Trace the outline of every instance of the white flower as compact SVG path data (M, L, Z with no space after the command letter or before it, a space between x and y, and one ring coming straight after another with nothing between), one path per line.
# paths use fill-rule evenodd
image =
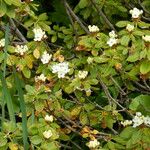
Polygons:
M132 120L125 120L123 123L121 120L121 124L124 126L131 125L132 124Z
M17 45L15 49L15 52L21 54L19 55L24 55L25 52L29 50L28 49L27 45Z
M49 63L50 59L51 61L52 55L50 55L45 51L42 56L41 59L42 63L45 64Z
M142 39L146 42L150 42L150 35L144 35L146 36L142 36Z
M150 117L148 116L144 117L143 121L144 119L144 124L148 126L150 126Z
M87 61L89 65L90 64L93 62L93 58L92 57L88 57Z
M136 112L136 116L141 117L142 115L142 113L140 112Z
M63 62L52 66L51 69L52 67L52 73L57 73L58 74L58 78L64 78L65 76L70 70L68 67L69 63L68 65L68 62Z
M133 123L133 127L135 127L139 126L144 123L144 119L143 121L144 117L142 116L140 117L136 116L132 119Z
M47 139L49 139L52 135L52 131L50 130L45 131L43 132L43 136Z
M79 79L85 79L88 74L88 71L79 71L78 74Z
M127 23L126 29L130 32L134 30L134 25L128 24Z
M93 25L94 26L89 25L88 28L90 32L99 32L99 28L97 26Z
M4 47L5 45L5 39L4 38L0 40L0 47Z
M111 47L116 44L118 43L118 39L113 38L109 38L109 41L108 39L107 44Z
M87 144L89 148L95 148L99 146L100 144L101 143L96 140L98 139L94 139L94 140L89 141L89 143Z
M44 75L45 74L41 74L40 76L35 77L35 80L36 82L41 81L45 82L46 78Z
M50 115L46 115L44 119L46 120L44 121L53 122L54 118L53 119L53 115L48 116Z
M117 37L117 33L116 35L114 30L113 29L110 33L109 31L109 37L112 38L116 38Z
M132 15L132 18L136 18L134 19L139 18L140 15L143 14L143 10L140 10L136 8L134 8L128 12Z
M33 30L34 34L34 41L41 41L42 39L47 37L45 33L45 31L43 31L39 26L38 28L34 28Z

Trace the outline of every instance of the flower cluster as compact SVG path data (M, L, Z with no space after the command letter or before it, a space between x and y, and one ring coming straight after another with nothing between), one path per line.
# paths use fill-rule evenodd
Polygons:
M49 122L53 122L54 118L53 115L48 116L50 115L46 115L44 119L45 119L45 121Z
M113 29L110 33L109 31L109 37L110 37L108 41L107 40L107 44L111 47L116 44L118 43L117 35L116 35L114 30Z
M58 74L58 78L64 78L65 76L70 70L68 67L69 63L67 62L61 62L63 63L56 64L52 66L52 73L57 73Z
M150 42L150 35L144 35L146 36L142 36L142 39L146 42Z
M121 123L123 126L127 126L132 124L132 120L124 120L126 121L121 121Z
M5 39L4 38L0 40L0 47L4 47L5 45Z
M126 30L130 32L134 30L134 25L128 24L127 23Z
M144 123L145 125L150 126L150 117L148 116L144 117L144 115L143 115L139 112L138 111L133 119L132 118L133 123L133 127L135 127L139 126Z
M77 77L78 75L79 79L85 79L88 74L88 71L79 71Z
M42 29L38 27L39 28L35 28L33 29L34 35L34 41L41 41L42 39L47 37L45 33L46 32L42 30Z
M90 141L87 143L87 145L88 147L94 149L92 148L97 148L100 144L101 143L97 141L99 140L95 139Z
M53 135L51 130L48 130L43 132L43 136L47 139L48 139Z
M95 32L99 32L99 28L95 25L92 26L90 25L89 24L88 28L91 33Z
M139 126L143 124L147 126L150 126L150 117L148 116L145 117L145 116L140 113L142 112L136 112L136 114L132 120L126 120L123 122L120 123L124 126L125 126L133 124L133 126L134 128Z
M139 18L139 16L143 14L143 10L140 10L136 8L134 8L128 12L132 15L132 18L137 19L135 18Z
M29 50L28 49L27 45L17 45L15 49L15 52L21 55L24 55L25 52Z
M44 75L45 74L41 74L40 76L35 77L35 82L41 81L45 82L46 78Z
M45 64L49 63L50 59L51 61L52 55L48 54L47 51L44 51L43 55L41 56L41 60L43 64Z

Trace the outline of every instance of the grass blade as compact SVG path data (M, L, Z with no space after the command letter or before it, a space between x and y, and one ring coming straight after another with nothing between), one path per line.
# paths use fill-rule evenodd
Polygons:
M3 101L3 105L5 104L5 99L6 101L6 102L9 114L10 120L13 121L11 122L15 124L16 123L14 110L12 101L10 93L7 87L6 81L3 75L2 71L0 71L0 79L2 84L3 90L2 88L3 98L4 98ZM3 107L5 106L3 106L1 106ZM4 121L4 118L3 119Z
M27 124L26 109L25 103L24 100L23 91L22 89L20 80L15 70L16 69L12 69L14 70L15 82L18 93L20 105L22 116L22 123L23 137L24 149L27 150L29 146L28 141L28 137Z
M2 120L2 125L3 127L3 123L5 118L5 102L6 102L9 114L10 120L13 121L11 122L15 124L16 123L14 110L13 105L13 104L10 93L7 87L6 78L5 80L6 72L7 56L7 51L9 43L9 24L6 25L5 37L5 41L4 54L3 74L1 70L0 72L0 77L3 89L2 90L2 105L1 103L2 107L2 117L1 122Z

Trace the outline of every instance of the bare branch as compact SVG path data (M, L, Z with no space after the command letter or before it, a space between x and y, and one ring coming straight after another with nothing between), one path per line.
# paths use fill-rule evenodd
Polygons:
M146 13L150 15L150 12L142 5L141 0L138 0L138 3L144 11Z
M120 91L122 95L126 95L126 94L122 89L115 79L111 76L112 77L110 77L112 81L113 81Z
M9 18L9 20L10 24L18 38L24 42L25 43L27 43L28 42L21 32L19 30L15 24L13 20L14 19Z
M64 0L65 5L69 12L71 16L72 14L72 16L78 23L84 31L88 34L90 34L90 32L89 31L81 21L79 18L73 11L69 5L66 0Z
M98 8L95 3L94 0L90 0L93 5L99 14L110 28L115 31L117 32L114 26L113 25L106 16L101 9Z

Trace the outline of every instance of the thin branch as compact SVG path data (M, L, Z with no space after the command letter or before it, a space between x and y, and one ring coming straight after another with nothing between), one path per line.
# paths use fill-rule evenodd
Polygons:
M141 2L141 0L138 0L138 3L144 11L146 13L150 15L150 12L145 8Z
M86 28L79 18L73 11L69 5L66 0L64 0L65 5L69 12L71 16L72 14L72 16L78 23L83 30L88 34L90 34L89 30Z
M143 82L146 87L150 90L150 87L147 83L145 79Z
M144 90L149 91L150 91L150 89L143 85L138 82L134 82L135 84Z
M126 94L122 89L115 79L111 76L112 77L110 77L112 81L113 81L120 91L122 95L126 95Z
M114 99L111 95L107 87L104 83L100 77L99 76L99 80L102 87L109 101L110 106L111 105L111 101L112 101L118 105L118 106L124 110L126 110L126 108L125 108L120 104L117 102L118 101Z
M113 25L106 16L101 9L98 8L95 3L94 0L90 0L93 5L99 14L110 28L115 31L117 32L114 26Z
M25 43L27 43L28 42L21 32L19 30L15 24L13 20L14 19L9 18L10 25L11 25L15 33L19 39L20 39Z
M69 141L79 149L77 150L83 150L80 146L71 140Z
M75 35L76 39L73 39L74 45L75 46L78 34L77 36L77 30L75 29L73 20L71 15L68 9L64 0L63 0L64 6L66 10L66 12L67 14L73 29L73 31Z

